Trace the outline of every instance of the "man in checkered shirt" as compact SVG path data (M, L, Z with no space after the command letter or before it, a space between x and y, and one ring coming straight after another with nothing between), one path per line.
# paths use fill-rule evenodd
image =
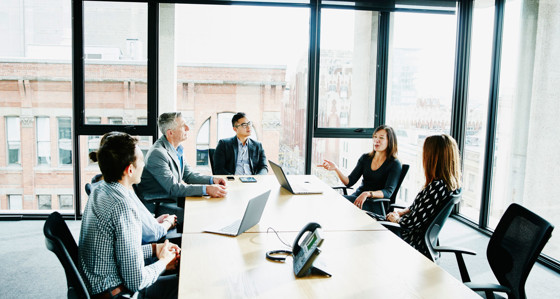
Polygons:
M91 194L86 205L82 221L79 246L79 267L93 298L116 298L136 295L140 298L176 298L178 289L178 275L159 276L166 270L174 270L178 263L180 248L166 240L165 243L141 245L142 235L142 226L137 205L131 196L132 184L139 183L144 165L143 155L137 144L138 140L127 134L109 134L98 152L98 161L104 180ZM157 261L149 265L145 265L145 260L157 257Z

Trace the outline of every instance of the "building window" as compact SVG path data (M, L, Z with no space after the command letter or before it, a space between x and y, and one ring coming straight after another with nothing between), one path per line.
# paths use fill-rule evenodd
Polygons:
M51 157L50 150L50 121L49 117L37 117L36 120L37 147L37 165L49 165Z
M121 117L110 117L108 118L109 124L116 125L122 125L123 123L123 118Z
M38 207L39 210L51 210L52 208L52 204L51 195L37 195Z
M62 165L68 165L72 164L72 148L71 137L72 139L71 132L71 118L67 117L58 118L58 134L59 142L59 163Z
M72 210L73 208L73 196L71 195L59 195L59 204L60 210Z
M21 144L20 133L20 121L19 117L6 117L6 124L7 148L8 164L21 164L20 157L20 148Z
M101 124L101 117L86 117L86 123L89 124Z
M22 195L8 195L8 201L9 207L7 207L11 210L23 210Z

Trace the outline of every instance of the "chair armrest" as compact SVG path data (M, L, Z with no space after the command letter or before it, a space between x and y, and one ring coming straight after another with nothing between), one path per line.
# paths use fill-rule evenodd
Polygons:
M505 286L496 284L488 283L476 283L468 282L464 284L474 291L483 291L486 293L486 297L488 298L492 298L493 296L492 292L501 292L509 294L511 293L511 289Z
M348 189L353 189L352 187L340 186L334 186L336 187L332 187L332 189L337 190L342 190L344 195L348 195L347 192Z
M146 202L151 203L173 203L177 202L176 200L168 198L158 198L154 199L146 200Z
M370 200L375 203L376 202L390 202L390 199L382 198L369 198L366 200Z
M461 248L457 247L443 246L434 246L433 249L438 252L450 252L464 254L476 255L477 254L476 252L469 249Z
M453 252L455 255L460 273L463 282L466 283L471 281L463 256L463 254L477 255L476 254L476 252L466 249L454 247L444 246L434 246L433 249L437 252Z
M370 211L365 211L367 215L368 215L374 219L378 221L387 221L385 217L382 216L384 215L381 215L374 213Z
M378 221L379 223L389 230L395 234L400 237L401 236L401 232L404 230L399 224L388 221Z
M390 208L395 208L404 209L407 207L400 205L396 204L392 204L391 203Z

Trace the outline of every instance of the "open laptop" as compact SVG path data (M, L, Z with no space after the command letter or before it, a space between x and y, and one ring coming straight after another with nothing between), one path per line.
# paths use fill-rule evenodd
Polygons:
M303 184L291 182L288 180L281 166L269 160L269 162L278 181L281 186L289 191L294 194L320 194L324 192L311 184L306 184L308 183Z
M233 236L238 236L252 227L257 224L260 220L269 196L271 192L269 189L268 191L253 198L248 202L244 215L242 219L238 219L232 222L221 222L210 227L205 230L205 232Z

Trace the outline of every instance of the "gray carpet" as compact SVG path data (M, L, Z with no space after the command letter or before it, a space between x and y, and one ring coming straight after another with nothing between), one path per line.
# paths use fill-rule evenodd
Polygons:
M66 281L64 271L56 256L46 249L42 229L44 221L0 221L0 262L2 266L0 273L0 298L64 298L66 294ZM453 245L473 249L479 253L476 257L467 256L466 261L473 281L496 281L485 261L485 250L488 240L485 236L476 232L451 218L446 224L442 232L440 240L442 245ZM528 298L550 298L558 295L560 280L560 275L538 264L533 269L528 279L526 287ZM442 256L440 266L456 277L460 277L452 253ZM76 240L78 240L80 221L66 221Z

